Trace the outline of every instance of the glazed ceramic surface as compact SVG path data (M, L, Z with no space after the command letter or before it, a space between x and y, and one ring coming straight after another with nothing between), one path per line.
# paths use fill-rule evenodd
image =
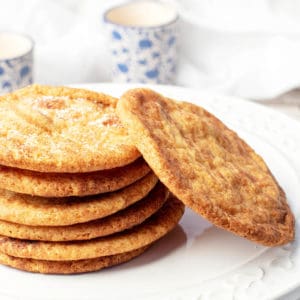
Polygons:
M133 25L123 25L109 19L110 10L105 14L104 19L107 29L108 38L112 56L112 79L116 82L129 82L152 83L172 83L176 74L177 52L178 26L178 17L175 13L173 19L168 19L168 22L164 24L151 26Z
M15 33L0 32L0 45L1 49L0 54L0 94L13 91L19 88L21 88L33 82L33 43L31 39L27 36ZM5 53L1 53L3 50ZM3 48L7 48L4 50Z

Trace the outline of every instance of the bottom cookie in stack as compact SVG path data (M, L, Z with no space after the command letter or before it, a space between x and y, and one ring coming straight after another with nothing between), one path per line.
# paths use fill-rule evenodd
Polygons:
M184 205L174 197L170 197L161 208L142 223L119 233L107 236L84 241L51 242L43 241L22 240L5 236L0 236L0 262L13 267L33 272L66 274L71 273L79 273L99 270L100 269L127 261L143 253L152 243L161 238L173 229L178 223L184 211Z
M72 274L96 271L112 266L126 262L130 260L143 253L149 247L147 246L130 252L109 256L105 256L97 258L74 261L51 261L43 260L27 259L15 257L8 255L4 253L0 252L0 263L18 269L36 273L53 274Z

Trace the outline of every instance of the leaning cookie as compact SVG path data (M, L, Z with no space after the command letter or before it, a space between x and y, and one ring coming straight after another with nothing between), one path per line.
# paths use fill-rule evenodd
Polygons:
M178 102L167 98L149 89L133 89L123 95L117 105L117 112L122 122L127 129L135 145L158 177L170 190L177 197L188 206L213 223L238 235L267 246L275 246L290 242L294 237L294 217L289 207L284 193L271 173L263 159L234 132L224 125L221 121L201 107L185 102Z

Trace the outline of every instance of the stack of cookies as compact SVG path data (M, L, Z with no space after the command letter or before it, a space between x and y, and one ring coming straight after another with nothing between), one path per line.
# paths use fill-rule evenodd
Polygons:
M266 246L282 245L293 240L295 233L295 220L284 193L262 158L235 133L214 116L201 107L189 103L175 101L148 89L135 89L128 91L118 100L103 94L78 89L32 86L0 98L0 202L0 262L24 270L47 273L75 273L92 271L127 261L143 252L154 242L174 228L180 219L186 205L214 224L237 235Z
M54 273L76 273L93 271L127 261L141 254L154 242L165 235L176 226L184 211L184 205L169 194L167 188L162 185L137 150L115 113L117 100L107 95L78 89L34 85L2 97L0 101L0 255L0 263L31 272Z

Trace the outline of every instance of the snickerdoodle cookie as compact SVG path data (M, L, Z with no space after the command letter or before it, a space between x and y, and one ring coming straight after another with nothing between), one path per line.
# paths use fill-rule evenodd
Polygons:
M219 226L246 238L267 246L274 246L290 242L294 237L294 217L289 207L284 193L276 181L262 158L235 133L209 112L198 106L185 102L179 102L167 98L149 89L133 89L123 95L117 105L117 112L123 124L127 129L134 143L157 176L171 191L176 196L188 206L210 221Z
M168 196L169 192L161 183L158 183L154 189L143 199L125 209L106 217L85 223L81 223L67 226L31 226L14 223L0 220L0 235L3 235L20 239L34 240L53 241L87 240L102 236L105 236L128 229L141 223L144 221L162 207Z
M4 253L0 251L0 263L20 270L37 273L54 274L73 274L89 272L97 271L99 270L126 262L132 259L141 254L149 248L149 246L147 246L128 252L108 256L104 256L97 258L80 260L72 261L54 261L40 260L21 258L11 256Z
M106 170L84 173L52 173L38 172L27 170L3 166L0 166L0 188L9 190L14 192L46 197L84 196L109 192L117 190L129 185L141 178L151 171L149 167L141 157L131 164L121 167Z
M113 255L131 251L151 244L165 235L173 229L178 223L184 212L184 205L177 199L170 197L167 201L158 211L143 223L123 232L108 236L85 241L55 242L34 241L17 239L4 236L0 236L0 251L8 255L16 257L56 261L76 260L96 258L102 256Z
M91 196L83 197L50 198L46 198L15 193L5 190L0 190L0 220L4 220L10 222L27 225L38 226L58 226L69 225L86 222L105 217L125 208L145 197L157 183L158 179L153 173L149 174L129 186L115 192Z
M88 172L124 166L136 160L140 155L115 113L117 99L107 95L90 91L65 87L56 87L37 85L32 85L19 90L13 93L7 94L0 97L0 165L43 172L66 172L75 173Z

